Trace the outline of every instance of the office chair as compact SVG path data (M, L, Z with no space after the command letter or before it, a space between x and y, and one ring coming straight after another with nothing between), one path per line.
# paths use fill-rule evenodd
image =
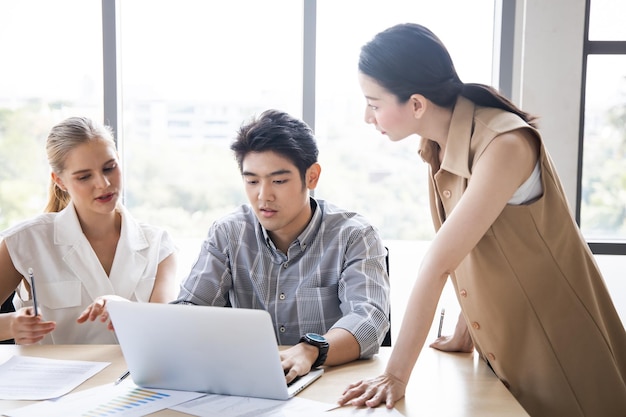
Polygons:
M390 308L389 314L389 318L390 326L387 332L383 341L382 340L381 346L391 346L391 310ZM388 247L385 247L386 251L386 259L385 257L386 268L388 276L389 276L389 251Z
M4 302L1 306L0 310L0 314L14 312L15 310L14 306L13 305L13 297L15 293L13 292ZM14 340L12 339L8 339L10 340L0 341L0 344L14 344Z

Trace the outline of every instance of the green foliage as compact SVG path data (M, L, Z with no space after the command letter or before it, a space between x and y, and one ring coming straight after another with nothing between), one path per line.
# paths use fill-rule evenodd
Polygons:
M49 175L49 170L46 159L44 145L48 130L51 125L50 118L45 107L38 102L33 101L23 108L14 110L8 109L0 109L0 168L0 224L0 230L4 229L12 224L41 212L44 208L47 196L47 187Z
M583 157L583 178L581 204L581 227L588 237L612 238L623 239L626 235L626 104L612 107L606 114L600 129L586 133Z
M334 137L320 147L320 161L322 165L322 176L315 195L337 205L357 212L363 215L378 228L384 239L411 240L430 240L435 235L429 210L427 166L417 154L417 143L410 138L403 143L389 143L388 139L355 145L354 140L342 140Z
M241 178L227 141L223 139L181 140L128 138L123 144L122 167L125 174L125 204L138 219L167 228L178 238L196 238L204 236L211 223L246 201ZM381 140L342 138L339 132L333 132L331 137L320 139L320 159L322 175L314 196L362 214L378 227L384 239L405 240L430 240L434 234L429 208L427 167L416 153L418 143L411 138L397 143ZM33 101L18 109L0 109L0 230L41 212L46 202L49 170L45 155L45 139L54 119L55 108ZM585 142L581 225L586 234L623 238L626 234L626 105L621 104L607 113L601 129L587 133ZM63 107L64 103L54 103L58 107Z
M126 152L129 156L125 164L126 190L126 206L140 219L166 227L178 236L203 236L213 221L246 201L237 166L229 148L229 144L223 141L189 142L183 143L172 140L165 140L155 143L138 140L129 140L126 144Z

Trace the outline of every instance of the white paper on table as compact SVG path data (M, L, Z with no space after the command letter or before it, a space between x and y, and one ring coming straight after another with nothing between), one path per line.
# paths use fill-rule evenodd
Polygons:
M313 416L318 417L324 413L331 405L301 398L295 397L285 401L246 397L211 394L202 397L170 408L173 410L201 417L241 417L245 416L264 417L274 417L278 416L285 417L298 417Z
M66 394L103 369L111 362L102 362L59 360L46 358L15 355L0 366L0 400L39 400L55 398Z
M110 384L100 386L70 394L54 400L45 401L7 411L3 415L11 417L64 417L77 415L86 416L103 416L138 417L153 413L206 394L203 393L155 389L140 388L128 379L118 385Z
M348 406L335 409L336 405L320 402L298 397L294 397L286 401L212 394L204 396L169 408L173 410L200 417L304 417L309 416L313 417L326 416L330 417L337 416L382 416L403 417L401 413L394 409L388 409L383 406L371 409L363 407L359 408Z
M329 411L325 416L332 417L380 417L384 416L401 417L404 415L398 411L394 408L390 409L387 408L383 405L374 408L360 407L346 406Z

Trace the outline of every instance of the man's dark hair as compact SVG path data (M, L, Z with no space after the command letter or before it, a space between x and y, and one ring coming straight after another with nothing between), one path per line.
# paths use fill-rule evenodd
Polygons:
M281 111L271 109L263 112L260 116L241 126L230 149L234 152L240 171L243 172L242 164L246 155L251 152L261 152L272 151L288 159L297 167L303 183L307 169L317 162L319 151L312 131L306 123Z

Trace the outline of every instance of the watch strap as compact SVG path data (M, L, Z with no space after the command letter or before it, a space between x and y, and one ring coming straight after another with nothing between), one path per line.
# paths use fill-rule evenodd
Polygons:
M300 342L303 342L318 348L318 356L314 363L312 364L311 369L319 367L323 365L326 361L329 347L328 343L322 336L316 335L325 341L319 341L311 338L305 335L300 338Z

